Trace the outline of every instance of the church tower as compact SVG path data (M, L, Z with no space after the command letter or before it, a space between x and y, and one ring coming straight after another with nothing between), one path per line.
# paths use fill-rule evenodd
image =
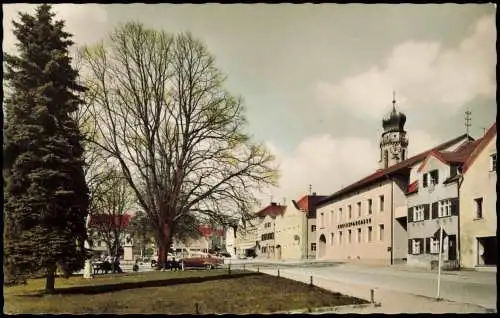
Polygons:
M406 120L406 116L402 113L396 111L396 106L395 93L393 93L393 98L392 105L393 103L392 111L384 117L382 123L384 131L381 136L380 145L380 156L379 165L380 169L384 169L407 159L407 152L408 140L404 127Z

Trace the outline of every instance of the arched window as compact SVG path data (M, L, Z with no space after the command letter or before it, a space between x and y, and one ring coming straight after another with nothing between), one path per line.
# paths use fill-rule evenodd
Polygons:
M387 168L388 166L388 150L384 150L384 167Z
M406 158L406 152L404 148L402 151L402 160L405 160Z

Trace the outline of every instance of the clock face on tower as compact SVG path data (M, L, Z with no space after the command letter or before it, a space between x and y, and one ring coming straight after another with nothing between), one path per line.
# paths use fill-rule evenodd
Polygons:
M401 151L401 146L398 144L391 146L390 149L393 159L399 160L399 155Z

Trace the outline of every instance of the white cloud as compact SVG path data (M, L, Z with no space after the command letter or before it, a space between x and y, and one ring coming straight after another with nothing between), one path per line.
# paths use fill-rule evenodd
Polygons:
M380 118L389 108L392 90L397 90L397 98L403 109L422 107L441 107L446 108L446 112L453 113L478 96L494 97L496 90L496 80L495 76L496 54L495 41L496 37L495 16L489 15L481 18L471 29L471 33L466 37L454 48L444 48L440 43L409 40L394 47L391 53L384 62L371 68L363 73L348 77L336 83L318 82L316 88L317 102L326 108L346 108L357 114L369 115L373 118Z
M108 19L106 11L102 5L94 4L53 4L53 10L56 14L55 19L58 20L65 19L66 31L74 35L72 39L77 45L89 44L101 38L107 30L107 23ZM31 4L4 4L2 7L4 15L3 19L4 33L3 48L4 52L12 53L15 49L15 44L17 40L12 32L13 28L12 24L12 20L19 21L18 12L23 12L31 14L35 14L35 8L39 5Z
M375 147L377 138L373 140L354 138L336 139L329 135L317 135L304 138L291 156L284 156L274 144L268 144L269 148L274 152L280 165L280 173L279 188L270 191L275 201L281 202L286 197L288 202L308 193L309 184L313 185L311 189L319 194L331 194L342 186L346 186L367 174L373 172L377 167L378 151ZM264 198L263 203L267 204L269 198Z
M408 137L409 141L408 150L408 154L410 157L416 155L420 153L428 150L438 145L449 140L437 140L434 136L427 132L422 130L413 130L408 132Z
M281 176L278 188L266 190L266 194L258 195L263 205L268 204L271 195L274 201L279 202L286 198L288 202L299 199L303 195L308 193L309 185L312 184L312 190L320 195L329 195L369 175L378 169L379 151L379 136L374 134L371 139L355 138L346 138L338 139L327 134L310 136L302 140L292 155L286 156L280 152L278 147L271 143L267 143L267 147L275 154L279 167ZM409 157L432 148L446 140L439 140L422 130L409 131Z

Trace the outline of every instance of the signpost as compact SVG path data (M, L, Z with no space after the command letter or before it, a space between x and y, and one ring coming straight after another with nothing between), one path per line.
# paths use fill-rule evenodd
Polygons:
M442 255L443 247L442 249L443 239L443 227L441 223L440 225L440 232L439 251L438 272L438 276L437 293L437 300L441 299L440 298L440 287L441 271L442 259Z

